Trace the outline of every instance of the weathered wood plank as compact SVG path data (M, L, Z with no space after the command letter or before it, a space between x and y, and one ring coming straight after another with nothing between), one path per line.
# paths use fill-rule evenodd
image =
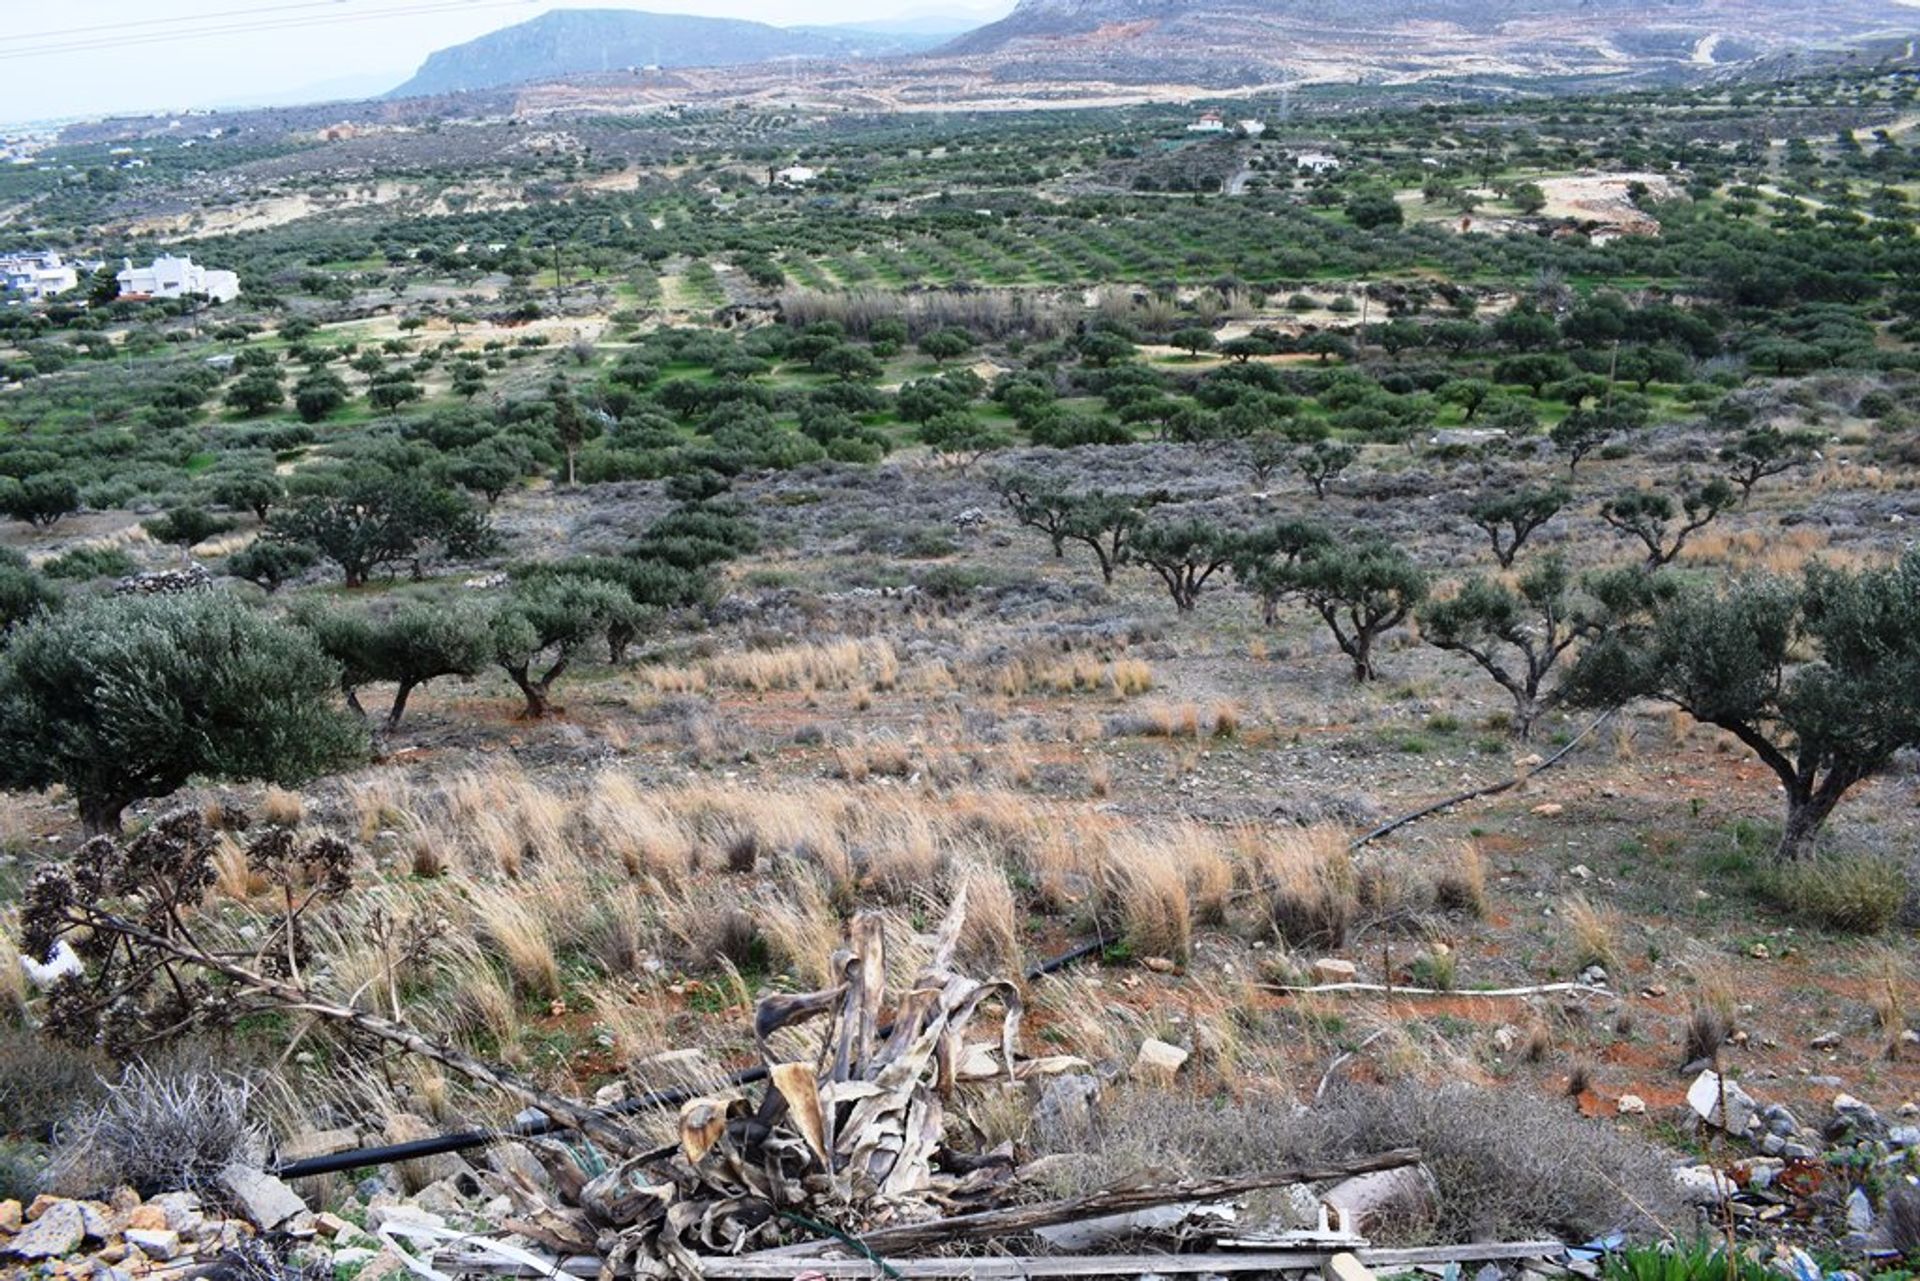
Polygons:
M1039 1257L1000 1256L928 1259L887 1259L889 1268L908 1281L1020 1281L1030 1278L1134 1277L1148 1273L1175 1275L1297 1271L1322 1268L1338 1249L1265 1251L1252 1249L1189 1254L1068 1255ZM867 1259L758 1254L703 1259L705 1275L734 1281L790 1281L801 1272L816 1272L831 1281L880 1281L884 1274ZM1546 1241L1350 1251L1372 1271L1425 1264L1463 1263L1526 1258L1558 1259L1565 1247L1557 1241ZM441 1254L434 1265L452 1275L533 1276L532 1270L498 1260ZM586 1255L556 1260L548 1276L589 1277L597 1275L600 1260Z

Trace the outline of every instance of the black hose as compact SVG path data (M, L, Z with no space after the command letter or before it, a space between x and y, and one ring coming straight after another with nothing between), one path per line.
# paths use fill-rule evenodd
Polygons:
M565 1127L544 1114L504 1128L461 1131L403 1143L358 1149L279 1164L272 1171L283 1179L309 1177L423 1158L482 1147L501 1140L542 1137ZM1355 850L1402 826L1465 801L1506 791L1522 781L1519 775L1499 783L1450 797L1376 828L1352 843ZM602 1115L617 1116L680 1106L696 1096L693 1088L682 1086L656 1091L598 1110ZM1097 937L1028 969L1024 977L1032 982L1105 950L1106 939ZM1558 764L1618 709L1609 709L1532 772L1536 775ZM758 1065L735 1072L724 1079L726 1085L737 1086L760 1082L769 1075L766 1066Z

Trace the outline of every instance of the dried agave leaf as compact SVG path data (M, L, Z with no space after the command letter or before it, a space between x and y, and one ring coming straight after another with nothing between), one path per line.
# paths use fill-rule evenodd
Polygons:
M811 1065L804 1063L783 1063L770 1068L770 1079L787 1103L790 1118L800 1130L814 1156L823 1168L831 1168L831 1158L816 1074Z

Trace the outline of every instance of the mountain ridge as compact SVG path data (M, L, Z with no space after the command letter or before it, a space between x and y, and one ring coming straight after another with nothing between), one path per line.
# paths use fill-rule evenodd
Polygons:
M744 65L791 57L843 59L907 54L930 48L951 36L953 31L891 31L882 24L780 27L752 21L627 9L561 9L430 54L413 76L386 96L393 98L422 97L652 66L664 68Z
M1164 80L1168 67L1216 69L1206 80L1221 85L1299 78L1364 80L1479 70L1531 75L1660 70L1697 74L1792 47L1846 43L1893 31L1920 32L1920 12L1889 0L1494 0L1350 0L1333 13L1317 0L1021 0L1011 14L938 47L931 56L991 63L997 74L1045 75L1050 64L1061 74L1128 80Z

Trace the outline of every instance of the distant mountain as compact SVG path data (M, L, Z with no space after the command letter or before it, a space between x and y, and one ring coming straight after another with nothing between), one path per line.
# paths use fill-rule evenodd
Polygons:
M667 68L741 65L789 57L881 57L922 51L953 35L956 27L896 32L875 26L782 28L755 22L629 10L566 10L558 10L430 55L417 73L389 96L408 97L484 89L648 66Z
M1890 0L1347 0L1335 6L1320 0L1021 0L1010 16L966 34L934 51L936 56L975 60L1002 79L1098 79L1226 86L1289 79L1368 81L1415 79L1438 75L1583 76L1699 75L1796 46L1830 46L1887 34L1920 32L1920 11Z

